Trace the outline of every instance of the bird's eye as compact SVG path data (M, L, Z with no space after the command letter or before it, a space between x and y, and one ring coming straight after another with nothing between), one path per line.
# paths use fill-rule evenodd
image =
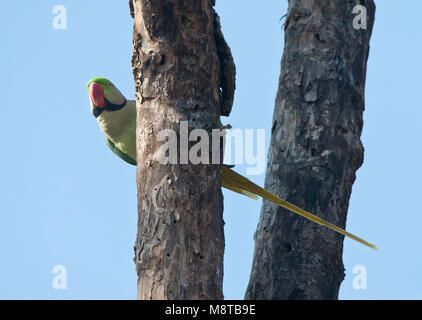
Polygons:
M109 82L107 85L109 88L113 85Z

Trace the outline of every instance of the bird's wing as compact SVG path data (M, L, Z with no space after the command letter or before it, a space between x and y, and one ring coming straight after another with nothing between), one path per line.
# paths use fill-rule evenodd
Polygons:
M136 160L133 159L119 149L118 148L114 143L115 142L111 141L107 136L106 138L106 142L109 148L119 157L128 163L136 166L137 164Z
M228 167L223 165L222 172L222 186L233 191L243 194L245 194L245 192L260 196L278 205L287 209L292 212L302 216L321 225L325 226L339 233L363 244L373 249L377 249L376 246L344 230L328 222L323 219L308 212L280 198L255 184L248 179L232 170Z

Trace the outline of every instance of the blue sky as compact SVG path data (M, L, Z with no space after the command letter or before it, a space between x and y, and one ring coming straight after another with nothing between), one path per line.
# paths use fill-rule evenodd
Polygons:
M134 86L130 61L132 53L132 20L129 15L127 1L107 2L96 0L82 2L72 1L23 1L7 1L0 12L0 28L2 36L0 91L2 95L0 113L3 144L0 160L0 299L132 299L136 298L136 272L132 259L137 223L135 168L124 163L107 149L103 136L89 110L86 82L94 76L108 76L128 98L133 98ZM378 245L380 249L375 252L349 239L345 239L344 258L346 276L340 291L340 299L422 299L420 271L422 267L420 232L422 217L419 200L421 178L421 129L422 105L420 97L421 53L420 28L416 25L422 11L422 1L407 0L405 5L391 1L378 1L368 67L364 121L362 140L365 147L365 163L358 172L351 199L347 223L348 230ZM237 88L232 116L222 121L240 129L266 129L268 143L284 38L280 19L287 11L287 1L218 0L217 5L226 39L232 50L237 69ZM259 216L261 203L224 190L226 251L225 255L224 294L227 299L242 299L248 282L253 250L253 236ZM67 30L55 30L52 25L54 5L64 5L67 9ZM55 265L64 265L67 270L67 290L55 290L52 285ZM353 289L353 267L362 264L367 270L367 290ZM256 182L263 185L264 175L249 177ZM245 166L238 166L238 171L245 174Z

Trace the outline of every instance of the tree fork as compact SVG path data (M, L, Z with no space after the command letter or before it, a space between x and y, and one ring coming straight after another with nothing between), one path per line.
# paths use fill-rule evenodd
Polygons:
M131 15L134 19L133 54L132 63L135 82L137 109L137 146L138 232L135 247L135 260L138 277L138 299L222 299L224 238L222 213L223 207L221 188L221 165L190 164L164 165L158 162L158 151L163 142L158 141L157 135L160 130L171 129L180 137L179 127L180 121L189 121L190 130L197 128L210 130L221 128L220 115L229 115L232 105L234 89L234 63L227 45L222 36L218 19L213 8L214 3L208 0L130 0Z
M266 189L295 204L345 229L350 195L357 171L363 161L363 148L360 138L363 122L364 92L369 45L374 19L375 5L372 0L345 1L290 0L285 26L285 43L275 107L265 184ZM342 255L344 237L330 230L292 214L264 200L258 227L255 234L255 249L252 269L245 299L337 299L340 285L344 278ZM359 4L367 9L367 29L353 29L353 7Z

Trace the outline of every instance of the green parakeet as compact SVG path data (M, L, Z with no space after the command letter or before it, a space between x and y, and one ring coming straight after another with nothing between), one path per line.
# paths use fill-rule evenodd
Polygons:
M91 111L97 120L100 127L106 137L106 142L110 149L119 157L132 165L136 165L136 103L132 100L127 100L111 81L105 78L94 78L88 82L87 87L90 98ZM247 196L256 199L260 196L274 203L308 219L353 239L371 248L376 249L376 246L300 208L282 199L260 187L241 175L232 170L229 166L222 165L222 186L233 191Z

